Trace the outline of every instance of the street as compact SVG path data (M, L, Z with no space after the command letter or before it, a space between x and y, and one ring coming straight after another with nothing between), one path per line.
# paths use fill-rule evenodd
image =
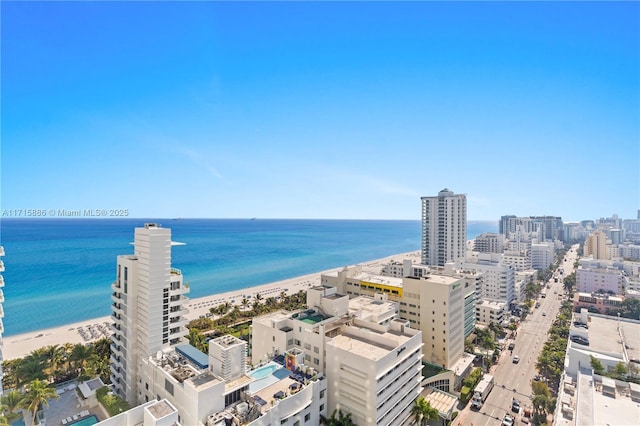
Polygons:
M547 338L548 331L559 311L562 301L558 296L563 294L563 287L562 278L555 284L552 276L546 298L539 298L540 308L534 308L524 321L520 323L515 340L515 346L511 354L509 350L503 350L497 364L491 368L495 385L482 407L479 411L471 410L469 403L459 415L457 424L476 425L499 425L507 412L516 418L516 424L522 423L522 416L511 412L511 403L513 398L518 399L523 407L531 404L532 394L531 383L536 373L535 364ZM558 274L561 278L572 273L577 256L576 251L578 246L574 245L566 254L567 262L562 261L559 267L564 269L564 274L560 275L557 269L554 274ZM517 355L520 359L518 363L514 363L512 358Z

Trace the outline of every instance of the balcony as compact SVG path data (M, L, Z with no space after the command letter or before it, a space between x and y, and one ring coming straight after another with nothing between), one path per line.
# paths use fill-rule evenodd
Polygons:
M5 301L4 295L2 290L0 290L0 303L4 303Z
M5 286L4 279L0 274L0 288L3 288Z
M2 246L0 246L0 256L4 256L5 254L4 247Z
M5 270L3 261L0 261L0 272L4 272Z
M119 316L126 315L126 307L123 305L119 303L114 303L112 306L112 311L116 314L121 315Z
M121 287L117 285L117 281L114 281L111 286L111 290L114 292L119 292L123 289Z
M112 355L115 357L124 357L124 353L123 352L119 347L114 344L111 344L110 347L111 347Z

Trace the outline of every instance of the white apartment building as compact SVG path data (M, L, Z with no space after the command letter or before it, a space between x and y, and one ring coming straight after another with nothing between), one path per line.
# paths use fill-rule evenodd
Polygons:
M640 245L627 243L628 244L620 244L618 247L618 256L625 259L640 260Z
M4 317L4 313L2 305L4 302L4 296L2 288L4 288L4 279L2 275L5 269L4 263L1 258L4 257L5 253L4 247L0 245L0 396L4 394L3 389L2 380L3 376L2 363L3 358L2 351L2 345L3 343L2 336L4 332L4 328L2 318Z
M509 250L505 251L502 257L502 263L505 265L513 265L516 272L526 271L533 269L532 263L531 252L530 250L526 250L516 251Z
M505 319L505 314L507 311L508 306L503 302L485 300L481 303L476 306L476 322L487 325L493 323L502 324Z
M326 377L329 383L329 407L335 407L352 414L352 418L357 425L396 425L406 420L409 416L415 400L421 391L422 369L422 344L419 331L409 328L405 320L395 319L387 326L373 324L355 319L352 325L344 326L334 333L330 333L331 339L326 343L327 361Z
M533 269L541 270L545 270L550 267L553 263L555 259L555 246L553 242L546 241L548 242L536 243L531 244L531 265Z
M464 270L471 270L483 274L484 278L482 284L482 299L496 301L505 302L508 306L515 298L515 268L511 265L505 265L486 256L481 256L475 263L471 262L466 262L456 265Z
M112 285L112 330L111 379L114 391L132 405L139 404L141 391L138 387L138 372L142 359L183 341L183 337L188 334L185 319L188 288L184 283L181 271L171 267L171 230L154 224L145 224L144 228L135 228L134 255L117 256L117 265L116 280Z
M156 400L168 400L177 412L179 423L191 426L223 426L228 424L254 426L265 426L283 423L290 420L292 424L319 424L321 415L326 416L327 382L322 376L301 373L303 352L284 354L291 359L281 357L253 370L248 370L246 362L247 346L246 342L229 335L209 340L209 356L187 344L165 349L152 356L142 360L139 378L144 404Z
M474 251L480 252L495 253L503 253L505 249L505 236L501 234L495 233L483 233L475 238L474 243Z
M465 256L466 240L466 226L467 214L465 194L455 194L447 189L443 189L434 197L422 197L422 246L421 262L426 265L444 266L445 263L454 261Z
M356 425L391 425L400 424L408 418L415 399L421 391L422 348L422 337L420 331L410 328L408 322L390 316L390 311L397 311L397 304L386 301L381 295L376 298L359 297L349 301L348 296L337 293L336 287L316 286L308 294L308 305L313 308L293 313L283 311L272 313L256 318L253 323L252 339L253 345L252 362L259 361L262 353L278 354L287 351L304 351L304 362L326 375L328 384L328 412L338 409L351 414ZM336 316L329 315L328 311L334 312Z

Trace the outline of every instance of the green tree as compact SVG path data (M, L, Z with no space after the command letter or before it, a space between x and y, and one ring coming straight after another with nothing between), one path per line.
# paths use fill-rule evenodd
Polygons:
M421 395L415 401L414 405L411 410L411 416L413 417L415 425L426 425L429 420L437 420L439 417L439 413L437 409L433 408L427 400Z
M21 417L18 412L17 414L17 409L21 408L21 403L23 398L23 394L16 390L10 390L5 392L0 399L0 404L2 413L6 418L9 424Z
M590 355L590 363L594 373L601 375L604 373L604 367L600 361L596 358L594 356Z
M45 364L44 360L37 355L31 354L21 360L16 367L16 379L18 388L25 385L25 384L37 379L39 380L43 380L47 377L44 372Z
M21 402L21 407L31 412L31 420L30 424L34 426L36 416L41 407L48 407L49 403L48 402L49 399L58 399L59 396L54 388L50 387L46 381L40 380L34 380L27 385L27 390Z
M82 376L85 372L85 367L88 359L92 353L92 348L81 343L78 343L73 346L69 359L73 366L73 371Z
M241 304L243 308L245 311L249 304L249 300L245 297L243 297L241 301Z
M320 424L328 426L356 426L351 417L351 413L343 413L340 409L335 409L329 419L320 414Z

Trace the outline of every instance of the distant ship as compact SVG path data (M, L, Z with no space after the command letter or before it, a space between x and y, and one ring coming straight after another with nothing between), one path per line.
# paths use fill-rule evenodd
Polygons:
M256 218L254 217L249 220L253 221L257 219Z

